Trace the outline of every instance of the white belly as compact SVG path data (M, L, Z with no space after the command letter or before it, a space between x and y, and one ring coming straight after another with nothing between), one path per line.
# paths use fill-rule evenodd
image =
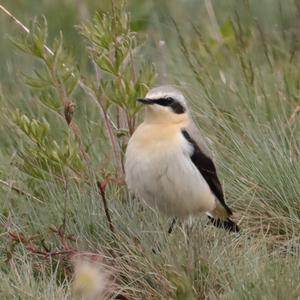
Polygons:
M179 135L180 141L176 141L177 146L173 146L163 141L152 148L151 151L140 146L133 140L129 143L126 154L125 168L127 185L132 192L147 202L152 208L157 208L166 214L172 216L183 217L204 212L211 211L216 207L215 198L206 182L198 170L190 159L190 146L184 138ZM178 148L178 143L183 146Z

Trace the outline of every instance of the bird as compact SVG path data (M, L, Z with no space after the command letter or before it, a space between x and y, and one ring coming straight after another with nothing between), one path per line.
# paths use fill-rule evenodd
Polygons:
M193 121L184 95L176 88L170 85L165 85L150 89L144 98L137 99L145 108L144 120L136 129L129 140L125 154L125 180L130 192L147 203L151 207L158 210L164 214L174 218L169 232L171 232L176 219L182 219L192 216L206 214L213 225L232 232L239 232L239 226L231 219L233 212L226 203L221 183L218 177L217 171L207 144L207 139L203 137Z

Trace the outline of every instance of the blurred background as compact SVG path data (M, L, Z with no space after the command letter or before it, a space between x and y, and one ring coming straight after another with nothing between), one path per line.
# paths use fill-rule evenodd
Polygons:
M131 19L131 29L139 31L150 31L164 39L170 44L176 36L176 31L172 22L172 17L183 31L189 29L184 34L190 35L190 26L191 22L196 26L200 25L202 31L214 36L216 29L209 16L210 12L209 6L213 5L215 14L219 25L238 14L244 25L252 26L254 21L271 30L276 30L284 33L300 30L299 17L299 5L296 0L288 0L284 2L275 0L244 0L240 1L232 0L221 1L217 0L212 1L198 0L178 0L174 1L156 0L141 1L137 0L129 0L127 4ZM84 44L75 26L92 17L97 10L106 11L110 9L111 1L105 0L101 1L91 0L2 0L1 4L10 11L27 26L34 16L44 15L48 21L49 35L49 42L62 31L67 45L72 51L81 67L87 65L87 55L84 55ZM1 82L7 84L17 71L23 67L24 60L19 59L8 38L19 33L20 29L1 12L0 25L0 34L1 42L0 46L1 62L0 69Z

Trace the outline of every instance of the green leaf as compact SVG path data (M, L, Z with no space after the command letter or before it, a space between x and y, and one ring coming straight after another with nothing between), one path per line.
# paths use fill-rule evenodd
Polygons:
M231 19L227 19L222 25L221 27L220 25L220 32L223 38L227 39L228 38L234 38L235 35L233 27L232 21Z

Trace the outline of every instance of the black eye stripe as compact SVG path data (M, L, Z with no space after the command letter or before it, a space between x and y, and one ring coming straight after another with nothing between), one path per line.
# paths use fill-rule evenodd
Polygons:
M153 100L153 103L163 106L169 106L173 103L175 102L173 98L169 97L167 98L162 98Z
M159 105L167 107L168 106L177 114L181 114L185 112L185 107L179 102L175 100L171 97L166 97L168 98L162 98L153 100L152 102Z
M177 114L183 114L185 111L185 107L181 104L178 102L173 102L175 103L171 104L171 107L173 111Z

